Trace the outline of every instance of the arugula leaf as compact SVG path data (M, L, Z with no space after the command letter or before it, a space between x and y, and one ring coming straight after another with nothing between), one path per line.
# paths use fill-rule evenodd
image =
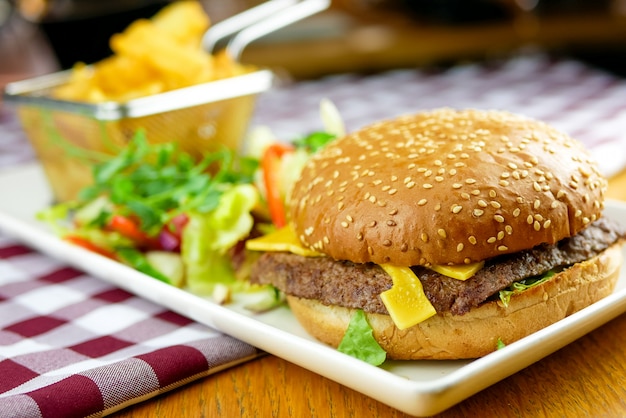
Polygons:
M327 132L313 132L307 136L295 140L294 145L299 148L303 148L310 152L314 153L325 146L325 145L337 137L335 135Z
M254 171L259 165L247 160L243 161L236 159L233 151L222 149L213 153L207 153L200 161L196 161L192 156L179 150L176 143L149 144L143 131L139 129L123 150L116 156L94 167L94 184L82 190L78 198L84 205L100 196L108 196L111 202L120 213L127 216L132 215L139 219L141 228L150 235L154 235L171 219L178 214L193 211L207 214L218 206L221 195L232 185L252 182Z
M386 352L380 346L373 336L373 331L367 320L363 311L359 309L355 311L352 317L347 330L341 342L338 347L338 351L364 361L372 365L377 366L383 363L386 358Z

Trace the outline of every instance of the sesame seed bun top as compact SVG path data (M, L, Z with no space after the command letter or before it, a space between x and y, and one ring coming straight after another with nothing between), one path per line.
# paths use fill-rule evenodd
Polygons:
M389 263L402 266L469 263L530 248L543 243L553 243L573 235L601 216L607 183L590 156L579 142L544 123L502 111L438 109L373 124L335 141L309 160L293 190L290 202L292 223L298 236L304 245L337 259L358 262Z

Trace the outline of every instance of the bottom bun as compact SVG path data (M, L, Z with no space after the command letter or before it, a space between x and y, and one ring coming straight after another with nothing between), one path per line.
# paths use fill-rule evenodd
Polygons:
M614 245L596 257L573 266L557 274L548 281L512 297L507 308L499 300L483 304L464 315L438 314L417 325L404 330L399 330L388 315L378 314L366 314L376 340L387 353L387 358L401 360L434 359L457 359L478 358L496 350L498 341L509 344L550 325L582 309L612 293L618 278L622 261L621 245ZM313 337L336 348L341 341L354 311L348 308L324 305L319 301L288 296L287 300L292 311L300 323Z

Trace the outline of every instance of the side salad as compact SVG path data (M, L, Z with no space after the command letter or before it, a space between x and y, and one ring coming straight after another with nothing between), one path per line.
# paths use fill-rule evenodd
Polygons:
M338 135L343 135L343 125L332 103L323 100L320 113L326 129L288 143L280 142L266 129L258 128L249 136L247 153L241 154L225 149L206 154L199 162L177 148L176 143L150 144L143 131L137 131L127 146L117 155L95 165L93 171L94 183L82 190L76 200L57 204L40 212L37 217L51 226L56 234L69 242L128 265L154 278L178 287L183 287L196 294L213 297L217 302L226 303L234 292L255 291L245 278L257 254L245 249L245 240L282 227L288 222L285 204L289 191L309 156ZM273 289L266 289L271 296L271 303L264 304L264 309L280 301L280 295Z

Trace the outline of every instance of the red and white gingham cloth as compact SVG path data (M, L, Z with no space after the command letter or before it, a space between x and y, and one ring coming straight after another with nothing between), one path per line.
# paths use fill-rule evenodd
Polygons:
M258 355L256 349L75 270L18 244L0 232L0 416L19 416L30 417L102 415ZM259 100L253 125L267 125L281 138L289 140L320 128L319 101L328 97L337 105L349 131L379 119L436 107L506 109L550 122L585 143L596 157L607 174L612 174L626 167L626 80L574 61L553 61L540 55L516 58L496 65L471 64L437 72L418 70L398 70L370 76L343 75L289 85L264 94ZM13 113L0 109L0 169L35 159Z
M0 417L75 417L104 415L228 367L256 357L260 352L247 344L213 330L49 258L0 235Z
M522 114L550 123L585 144L599 161L606 175L615 174L626 166L626 80L609 73L572 60L555 60L543 55L529 55L487 65L479 63L463 65L440 71L410 70L395 70L376 75L340 75L312 81L298 83L266 93L259 100L255 123L269 126L279 138L290 140L320 129L319 104L321 99L328 98L335 104L344 120L348 132L378 120L440 107L490 109L500 109Z

